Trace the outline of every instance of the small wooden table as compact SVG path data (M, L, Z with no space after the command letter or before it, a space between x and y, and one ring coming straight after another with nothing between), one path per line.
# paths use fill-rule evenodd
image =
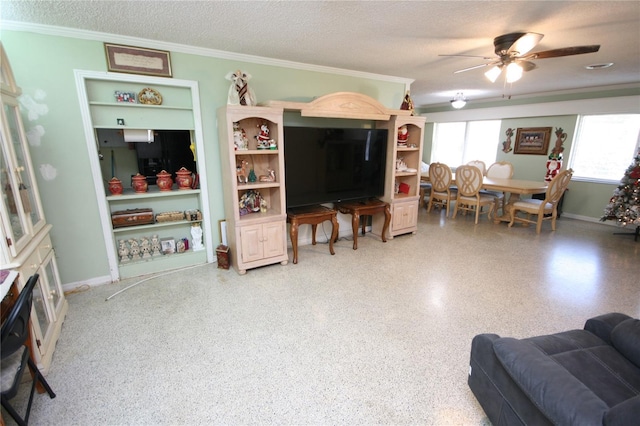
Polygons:
M292 209L287 212L287 222L291 223L290 230L290 237L293 249L293 263L297 265L298 243L298 229L299 225L306 224L312 225L312 244L316 245L316 235L317 225L328 220L332 222L332 233L329 242L329 247L331 255L335 255L333 244L338 235L339 225L337 219L337 210L323 206L317 205L315 206L303 207Z
M353 250L357 250L357 242L360 220L360 216L371 216L377 213L384 213L385 217L381 237L382 241L386 243L386 235L391 217L390 208L390 204L377 199L366 200L368 201L339 203L336 207L343 214L352 214L353 244ZM365 235L366 222L363 222L362 229L362 235Z

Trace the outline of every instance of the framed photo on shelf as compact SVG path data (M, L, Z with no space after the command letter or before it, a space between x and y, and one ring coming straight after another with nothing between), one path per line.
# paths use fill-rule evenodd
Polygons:
M164 238L162 239L161 240L161 249L163 254L172 254L176 252L176 244L175 239L171 238Z
M172 77L172 73L170 56L170 52L167 51L114 44L104 43L108 71L166 77Z
M552 127L539 127L537 128L518 128L517 131L514 152L516 154L547 155Z

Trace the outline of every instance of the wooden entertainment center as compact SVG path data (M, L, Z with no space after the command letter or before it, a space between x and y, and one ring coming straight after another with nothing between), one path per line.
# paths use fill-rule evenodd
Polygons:
M252 268L277 263L286 264L288 260L287 250L284 148L284 111L299 112L302 117L311 117L368 120L373 127L387 129L388 133L384 194L380 199L390 205L391 220L385 235L386 215L373 215L372 233L381 239L392 238L397 235L416 232L420 185L420 171L424 133L425 117L412 116L410 111L386 108L376 100L365 95L349 92L339 92L320 97L308 103L281 101L270 101L260 106L236 106L228 105L218 110L218 122L228 239L233 267L241 274ZM237 167L243 164L243 159L251 167L256 175L265 176L270 169L276 177L269 181L239 182ZM246 199L248 191L252 199L257 191L262 201L261 211L242 215L239 206L241 199ZM269 137L276 142L269 150L259 146L259 133L262 122L270 129ZM238 123L236 127L236 137L239 128L246 133L247 149L236 149L234 142L234 123ZM402 144L398 144L398 131L406 125L407 135Z

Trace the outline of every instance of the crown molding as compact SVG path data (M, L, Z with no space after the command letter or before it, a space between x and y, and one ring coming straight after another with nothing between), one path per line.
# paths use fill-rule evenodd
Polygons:
M71 28L13 21L2 21L2 30L22 31L48 35L128 45L150 48L227 60L236 61L308 71L340 75L403 84L408 88L414 79L405 78L351 70L289 61L206 48L120 35L116 34L76 29Z

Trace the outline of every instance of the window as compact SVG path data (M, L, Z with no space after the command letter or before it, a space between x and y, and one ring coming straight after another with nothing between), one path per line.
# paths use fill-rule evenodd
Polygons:
M500 119L483 121L440 123L435 123L431 162L442 162L453 168L473 160L481 160L488 166L494 163L496 159L501 123Z
M574 170L573 178L610 183L620 181L633 158L638 148L640 137L640 114L616 114L612 115L593 115L579 117L577 135L572 148L568 166Z

